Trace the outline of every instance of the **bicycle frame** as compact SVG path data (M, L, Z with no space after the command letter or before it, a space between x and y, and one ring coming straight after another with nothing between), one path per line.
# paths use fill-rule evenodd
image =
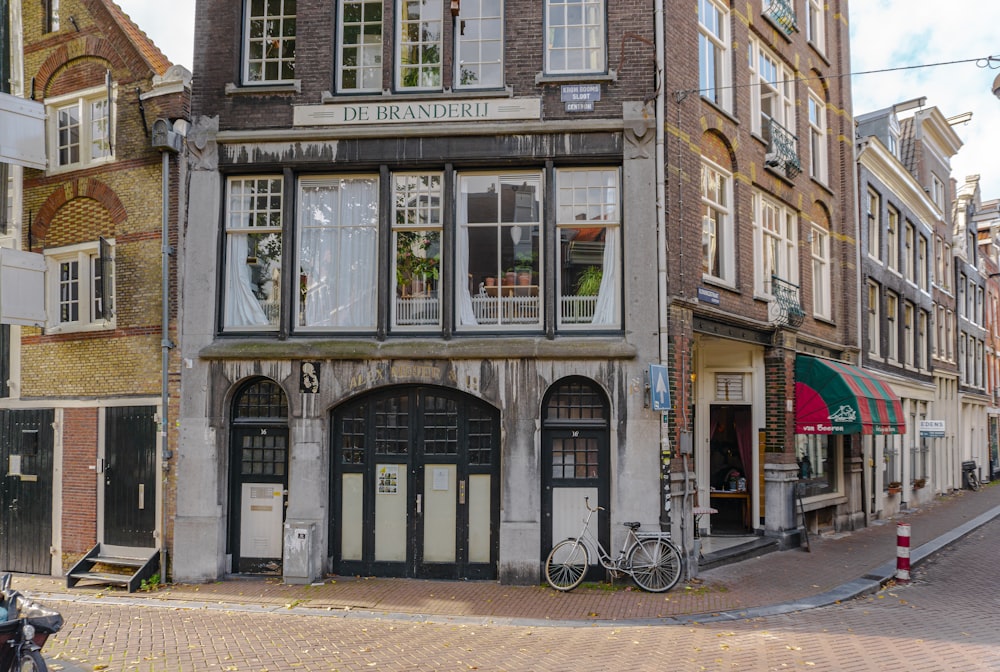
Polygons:
M631 574L631 569L623 565L630 549L642 539L647 538L665 538L669 539L669 535L659 532L639 532L629 527L622 546L616 558L612 558L609 552L604 547L594 533L590 531L589 526L594 514L605 509L600 506L590 508L589 503L589 498L585 498L585 505L588 510L588 514L584 521L583 527L580 533L576 538L581 544L589 542L588 546L597 551L597 560L604 569L614 572L625 572Z

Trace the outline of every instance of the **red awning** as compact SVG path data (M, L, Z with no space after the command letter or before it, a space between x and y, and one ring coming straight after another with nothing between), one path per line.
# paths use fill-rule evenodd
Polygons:
M858 367L835 361L800 355L796 359L796 383L795 388L796 434L902 434L906 429L901 400L888 385Z

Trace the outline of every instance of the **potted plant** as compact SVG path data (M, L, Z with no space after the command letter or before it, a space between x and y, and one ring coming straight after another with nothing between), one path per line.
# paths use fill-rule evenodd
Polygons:
M580 275L577 279L575 288L577 296L598 296L603 276L603 271L601 267L595 266L588 266Z
M923 488L926 484L926 478L920 478L913 481L913 488L918 489Z
M888 492L890 494L897 494L901 492L902 486L900 482L896 481L892 481L887 484Z
M536 269L535 265L537 258L537 253L533 252L524 252L517 255L513 269L517 274L517 281L519 285L528 285L532 284L532 277Z

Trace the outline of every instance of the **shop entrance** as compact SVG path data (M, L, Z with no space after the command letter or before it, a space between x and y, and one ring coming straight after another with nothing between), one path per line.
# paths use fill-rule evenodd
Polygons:
M751 513L752 493L756 483L753 470L753 443L751 417L751 407L747 405L711 405L710 411L709 474L711 507L718 511L712 516L711 527L713 534L745 534L753 528Z
M499 527L499 412L493 407L469 395L449 389L424 386L406 386L373 392L344 404L332 413L330 554L335 572L342 574L462 579L495 579L497 574Z

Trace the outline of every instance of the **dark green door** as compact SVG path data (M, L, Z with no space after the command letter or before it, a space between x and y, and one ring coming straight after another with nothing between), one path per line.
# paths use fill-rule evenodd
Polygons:
M0 570L40 574L51 574L51 556L49 550L52 544L53 434L54 411L50 409L35 410L0 410L0 539Z
M156 408L151 406L131 406L106 408L104 482L104 544L149 548L155 547L156 503Z

